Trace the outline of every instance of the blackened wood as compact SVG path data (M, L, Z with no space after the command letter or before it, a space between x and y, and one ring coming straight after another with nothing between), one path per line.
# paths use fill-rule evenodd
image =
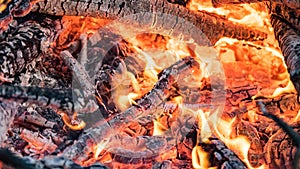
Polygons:
M271 23L274 29L275 36L278 41L280 47L284 57L290 76L291 80L293 83L298 93L299 96L300 94L300 37L296 30L292 28L288 22L277 15L272 13L271 18Z
M132 106L122 113L118 114L108 121L96 127L86 130L84 134L80 136L77 142L70 147L69 147L63 152L63 156L79 161L82 161L86 159L88 154L92 151L92 147L99 143L107 141L107 139L113 136L114 132L117 132L121 130L131 121L139 117L147 115L154 110L166 100L173 92L174 87L181 78L186 77L191 74L193 70L199 68L199 63L191 57L186 57L171 66L163 71L159 75L159 79L153 89L141 99L137 103L137 105Z
M287 142L287 140L282 138L282 134L284 136L286 135L281 132L278 132L273 135L269 141L272 140L270 144L274 143L273 141L274 137L276 141L276 136L281 138L281 141L280 146L273 146L276 147L275 149L279 147L278 152L283 152L280 154L283 154L280 159L280 155L279 154L279 159L275 157L274 163L270 164L270 168L273 164L281 166L282 165L281 160L285 161L285 164L287 168L291 168L293 165L293 168L298 168L299 164L299 160L300 156L299 157L300 147L300 138L299 131L295 131L291 126L275 115L268 113L265 106L260 102L258 102L259 105L264 115L270 118L276 122L287 135L289 137L292 139L293 144L289 144L285 142ZM274 152L272 152L270 146L274 147L272 146L274 145L268 145L267 143L266 150L267 155L268 159L268 162L270 163L270 159L273 156ZM290 146L288 150L282 150L280 149L282 144L286 146L286 145ZM288 154L294 154L294 159L289 155L285 155ZM294 150L296 146L297 149L295 153L295 150ZM295 129L299 130L299 127ZM294 147L291 145L295 145L295 147Z
M225 146L225 144L220 140L216 138L209 138L209 142L207 143L199 143L198 146L200 146L202 150L208 153L209 153L209 157L210 167L214 167L226 169L245 169L247 168L245 164L241 161L235 153Z
M299 160L299 151L298 149L297 151L297 147L293 145L294 141L291 138L284 130L280 129L279 128L269 139L269 140L265 146L266 159L267 163L270 168L282 168L283 166L288 169L292 169L295 164L296 163L293 162L298 161L298 165L299 167L299 162L300 161L296 159L297 155ZM299 133L300 132L300 128L299 124L294 124L296 125L291 125L294 129L295 131Z
M269 13L278 15L280 17L288 22L290 26L291 27L299 32L300 30L300 17L299 8L298 10L291 8L286 5L278 3L273 2L270 2L266 3L269 9Z
M63 110L70 112L74 111L75 106L73 102L72 91L71 89L61 89L41 88L32 86L28 87L19 86L7 85L0 85L0 93L1 101L9 102L28 103L35 103L39 104L43 106L48 106L50 105L51 107Z
M7 165L10 166L14 167L16 169L47 169L52 168L73 169L108 169L105 165L98 163L96 163L92 165L83 167L68 159L64 157L54 157L48 156L42 159L38 160L35 159L31 157L27 157L23 158L24 157L19 157L7 149L0 148L0 161L1 161Z
M179 33L189 32L195 40L199 40L200 33L197 31L197 35L193 35L196 30L189 30L189 26L181 21L173 22L168 20L166 17L161 19L163 23L157 22L157 18L165 17L158 13L172 15L179 19L184 19L194 25L205 34L200 36L206 36L210 41L213 44L218 41L222 37L230 37L238 39L251 41L256 40L262 40L266 38L266 34L257 30L229 21L223 17L204 12L197 12L191 11L182 6L170 3L165 0L125 0L127 1L122 0L110 1L109 0L101 1L93 0L95 1L80 1L64 0L46 1L44 0L39 2L33 7L33 11L36 11L53 15L64 15L95 16L106 19L119 19L129 15L140 14L141 18L147 12L153 13L153 15L147 19L148 25L139 25L150 29L149 25L158 29L165 29L157 32L164 32L168 31L173 35L169 36L178 36L179 32L173 33L169 31L171 29L176 30L183 30ZM142 19L137 17L135 19ZM141 22L140 20L134 22ZM207 44L207 42L203 42Z

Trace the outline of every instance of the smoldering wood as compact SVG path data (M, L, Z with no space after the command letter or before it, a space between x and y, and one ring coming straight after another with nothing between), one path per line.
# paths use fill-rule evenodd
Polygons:
M139 17L130 18L135 24L139 23L139 30L140 29L144 29L149 31L153 31L157 28L161 30L156 30L156 33L166 32L171 34L168 36L175 37L182 34L190 34L194 40L199 41L200 44L209 45L208 41L201 38L206 37L209 39L212 44L218 41L222 37L229 37L241 40L253 41L254 40L262 40L266 38L267 34L227 20L223 17L205 12L197 12L191 11L184 7L169 3L165 0L153 0L149 1L145 0L141 1L131 0L124 1L120 0L112 2L113 1L76 1L67 0L63 1L58 0L54 1L41 1L34 5L32 11L36 11L53 15L57 15L61 16L65 15L88 16L92 16L107 19L116 19L125 18L131 15L138 14L142 15ZM203 33L200 38L199 30L196 36L192 34L197 30L192 30L193 28L182 21L174 22L160 15L165 14L172 15L179 19L184 19L197 27ZM143 16L148 12L153 13L152 16ZM170 30L179 30L181 31L171 33ZM140 24L140 23L145 22L148 24L144 25ZM156 22L157 19L162 21ZM144 21L143 18L148 18Z
M132 137L121 135L117 135L113 137L112 137L108 144L107 143L107 147L106 151L110 152L114 155L114 159L117 161L123 163L128 163L132 160L137 161L145 159L149 159L158 157L161 154L169 150L176 145L176 140L174 137L162 136L144 136Z
M293 154L294 152L294 159L288 155L287 157L285 153L284 153L283 153L285 164L284 164L287 168L291 168L293 165L293 168L298 168L299 164L300 154L300 138L299 131L296 131L289 125L281 119L275 115L268 113L264 104L260 102L258 102L259 105L264 116L268 116L267 117L272 119L273 120L280 126L283 131L287 133L287 136L291 138L293 143L292 145L295 145L295 147L291 146L287 152L286 153L291 154L289 153ZM271 167L275 162L275 165L281 166L282 165L280 161L283 159L276 160L278 159L277 157L273 164L273 162L269 162L272 157L272 149L268 143L266 149L270 151L265 151L270 154L268 154L268 162L271 163ZM287 143L284 143L288 140L286 139L283 140L279 133L283 134L281 133L283 132L278 132L273 135L271 140L272 140L270 144L274 143L273 141L278 139L276 137L280 136L283 143L279 143L282 145ZM278 151L278 152L282 152L284 150L280 150L281 146L278 147L280 147ZM296 146L297 150L293 150ZM299 130L299 127L295 129ZM291 144L286 144L288 145L290 145ZM279 146L274 146L277 147Z
M216 138L212 137L208 138L209 141L206 143L198 143L198 146L201 147L202 151L207 152L209 155L208 160L209 158L210 166L208 167L214 167L228 169L232 168L241 169L245 169L247 168L245 164L241 161L235 153L225 146L225 144L220 140Z
M57 146L57 145L54 144L51 139L45 137L36 132L33 132L29 130L25 129L24 128L21 132L20 137L24 140L26 141L36 149L42 152L46 151L50 153L50 154L54 152L56 150Z
M92 151L91 148L101 142L107 142L107 139L114 135L112 133L119 131L124 127L131 121L139 117L147 115L156 109L156 107L163 103L173 92L174 86L180 78L186 77L195 69L199 69L199 63L191 57L186 57L179 61L174 64L160 73L158 81L150 92L137 102L137 105L132 106L125 111L115 116L109 120L96 127L88 129L72 146L67 148L63 153L63 155L71 159L75 159L80 162L86 159L88 154Z
M266 1L270 2L279 3L282 5L283 4L291 8L295 9L299 9L300 7L300 2L297 0L266 0L212 0L212 2L213 6L217 8L217 7L221 7L227 5L233 5L249 3L268 2Z
M75 108L73 100L72 91L71 89L60 89L42 88L31 86L26 87L22 86L6 85L0 85L0 93L1 101L8 102L12 102L23 103L28 102L40 104L42 106L48 106L50 105L51 107L66 111L67 112L72 112L76 109Z
M33 110L31 111L27 111L22 114L15 119L18 123L30 123L41 127L52 128L55 126L55 123L48 120L39 114L37 111Z
M296 11L298 10L289 7L286 5L274 2L267 2L268 9L270 14L275 14L282 18L283 19L287 21L285 22L290 24L288 25L294 29L299 32L300 28L300 16L299 12Z
M17 108L16 110L17 103L0 103L0 127L0 132L3 133L7 133L8 130L13 122L15 114L17 113ZM0 137L0 147L4 146L3 145L4 140L6 140L7 136L6 134L1 134Z
M290 77L299 95L300 91L300 57L299 59L300 53L300 37L296 30L285 20L279 16L275 14L271 14L271 23L274 29L274 33L276 38L278 42L285 60Z
M44 169L53 168L74 169L108 169L105 165L98 163L88 166L81 166L70 160L64 157L58 157L48 156L42 159L38 160L35 159L31 157L20 157L15 154L7 149L0 148L0 161L1 161L7 165L15 168L30 169Z

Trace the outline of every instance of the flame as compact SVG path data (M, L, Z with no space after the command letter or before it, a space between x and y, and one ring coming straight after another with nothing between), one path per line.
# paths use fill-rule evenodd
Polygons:
M210 0L199 1L197 0L191 0L187 6L190 10L216 13L231 21L249 26L268 33L268 39L262 42L246 42L235 39L227 38L221 38L214 46L218 53L219 58L224 65L238 62L249 63L253 66L267 67L270 72L267 80L262 81L260 85L269 87L270 91L259 91L256 95L251 98L255 99L259 96L270 98L274 98L284 93L294 93L295 90L289 78L288 73L284 64L284 59L279 48L272 31L273 31L265 8L258 4L249 4L234 6L217 8L213 8ZM197 53L203 49L206 55L215 54L213 49L203 48L195 52L191 46L169 37L165 37L151 34L141 34L126 40L130 42L135 52L133 55L141 61L142 69L142 77L138 77L127 70L116 76L116 81L113 81L112 97L116 107L122 111L126 110L131 105L136 104L135 100L140 98L153 88L158 79L158 73L185 56L192 56L197 59ZM217 110L205 111L200 108L192 110L184 106L182 97L175 97L171 101L177 105L177 109L184 112L193 112L197 120L200 130L197 137L198 142L207 142L209 137L215 135L221 140L246 164L248 168L253 168L248 159L248 153L250 146L250 141L245 136L232 137L233 128L237 120L237 117L227 120L222 119L222 110ZM81 33L91 35L104 25L111 21L87 17L69 17L64 17L65 25L75 25L64 31L59 39L58 45L63 46L70 39L78 39ZM192 164L194 168L209 168L210 164L208 157L210 155L199 146L195 146L192 151ZM170 112L160 112L160 117L153 121L154 128L153 135L164 135L169 128L165 123L164 118L177 119L176 111ZM209 77L209 72L202 71L197 73L195 70L193 78L183 82L190 86L201 86L201 79L204 77ZM99 157L107 145L107 141L100 143L94 147L94 159L99 159ZM246 113L249 120L253 122L258 121L258 116L255 112L250 110ZM74 126L68 118L62 115L62 117L67 126L74 129L80 129L81 124ZM246 76L246 81L253 82L257 81L255 74L250 72ZM109 161L113 159L107 154L100 161ZM300 109L297 115L293 120L296 122L300 120ZM201 67L206 67L208 66L201 62ZM266 166L263 165L257 168L263 168ZM211 60L208 56L204 59Z
M83 129L86 125L86 123L84 121L80 120L78 122L77 117L77 112L74 112L73 117L73 119L70 118L67 114L63 112L59 112L60 116L61 114L62 119L66 126L67 126L72 130L79 130Z
M296 116L293 121L296 122L298 122L300 119L300 110L299 110L297 115Z
M209 165L210 167L209 158L209 153L205 152L200 146L195 146L192 151L192 162L193 168L198 169L203 169L210 168Z

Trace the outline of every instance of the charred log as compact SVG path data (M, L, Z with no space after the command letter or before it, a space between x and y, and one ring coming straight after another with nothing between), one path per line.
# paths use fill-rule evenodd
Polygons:
M264 105L260 102L257 104L259 104L264 115L270 118L276 122L287 135L290 138L287 138L285 134L283 134L283 132L279 130L273 135L267 144L266 148L267 158L269 164L271 168L279 167L280 166L285 165L286 168L291 168L293 165L293 168L298 168L299 164L300 154L300 144L299 125L297 125L296 131L289 125L281 119L276 116L272 114L268 113ZM279 155L279 156L274 156L273 147L275 147L275 151L280 152L284 152ZM295 145L297 149L289 144L290 141L288 139L292 139L293 144L291 145ZM286 154L294 154L294 158L293 158L289 155ZM280 145L275 146L271 144L278 144ZM271 160L275 157L275 161ZM283 146L285 149L281 149ZM285 148L287 148L288 145L288 150ZM279 143L275 142L279 141ZM284 164L282 163L284 160Z
M95 16L106 19L119 19L129 15L140 14L144 17L145 13L150 12L152 16L148 16L146 21L141 20L133 21L139 23L142 21L148 23L145 25L138 25L149 31L155 30L148 26L150 25L164 30L158 30L157 33L162 32L166 32L166 30L181 30L181 33L194 31L192 30L188 30L187 25L183 25L182 21L176 22L173 23L166 18L162 18L161 14L167 14L176 16L176 18L180 19L182 18L191 23L204 33L202 36L206 36L210 41L213 44L222 37L230 37L242 40L247 40L251 41L256 40L261 40L265 39L267 35L264 33L229 21L222 17L204 12L194 12L189 10L184 7L169 3L164 0L138 1L132 0L134 1L104 1L103 3L83 1L79 1L77 2L68 0L64 1L60 1L40 1L33 7L33 11L36 11L53 15L60 15ZM199 32L197 36L192 38L199 41ZM155 21L159 19L166 23L159 23ZM208 45L202 38L200 43ZM176 37L179 32L176 32L171 35ZM138 17L134 19L144 19L139 17Z
M292 28L288 22L278 16L272 13L271 18L271 22L274 29L275 36L278 41L279 44L286 62L290 76L291 79L299 95L300 91L300 57L299 59L300 53L300 37L296 30Z
M209 162L209 165L205 167L214 167L228 169L234 168L235 169L245 169L247 168L245 164L239 159L237 155L228 148L227 148L223 142L216 138L209 138L207 142L208 143L199 143L198 145L201 150L199 151L202 151L208 154L207 160L208 158Z
M300 30L300 16L299 12L296 11L298 10L289 7L286 5L285 5L278 3L272 2L268 2L270 3L267 3L269 10L269 11L271 14L275 14L282 18L283 19L290 23L289 25L294 29L296 30L296 32Z
M94 164L90 166L85 167L81 166L70 160L63 157L52 157L50 156L40 160L33 159L35 158L25 157L26 158L19 157L7 149L0 149L0 161L1 161L7 165L13 167L17 169L46 169L53 168L74 169L108 169L106 166L99 163Z

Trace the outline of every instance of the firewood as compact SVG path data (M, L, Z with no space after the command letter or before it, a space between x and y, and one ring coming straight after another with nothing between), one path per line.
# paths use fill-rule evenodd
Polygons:
M208 167L226 168L245 169L247 168L245 164L241 161L235 153L228 148L227 147L222 141L216 138L212 137L210 137L207 142L198 143L198 145L202 152L208 153L209 166L205 166Z
M7 132L11 125L14 119L14 117L17 112L16 105L18 104L14 103L0 103L0 127L0 132L3 133L7 133ZM2 145L7 136L5 134L1 134L0 137L0 144L2 148Z
M268 113L263 103L260 102L258 103L264 116L266 116L270 118L276 122L281 128L282 130L278 130L270 139L266 146L266 150L267 158L269 164L272 169L276 166L280 166L285 165L286 168L298 168L299 166L300 160L299 162L300 156L300 145L299 124L296 125L296 127L297 131L296 131L288 124L281 119L276 116L272 114ZM292 139L293 144L289 144L288 138L286 136L282 131L286 132L288 137ZM275 148L275 152L281 152L278 156L274 156L274 150ZM294 154L295 152L294 158L292 158L290 154ZM296 145L297 150L294 149L296 148L291 145ZM286 150L286 149L288 145L289 150ZM271 160L272 159L274 159L275 157L275 161ZM284 164L281 162L284 161ZM273 145L276 144L276 146ZM281 148L283 147L284 149Z
M105 165L98 163L96 163L92 165L83 167L68 159L64 157L58 157L48 156L42 159L38 160L35 159L31 157L20 157L15 154L7 149L0 148L0 161L1 161L9 166L11 166L17 169L45 169L54 168L75 169L108 169Z
M267 2L269 3L266 3L269 9L269 13L278 15L280 17L288 22L290 27L291 27L297 31L299 34L300 26L300 22L299 17L300 19L300 15L298 11L286 5L279 3L271 2Z
M53 15L60 15L93 16L108 19L119 19L129 15L139 14L140 12L142 18L136 16L135 24L139 23L139 27L133 26L136 29L145 29L149 31L154 31L155 29L157 33L166 32L171 33L171 36L176 37L186 32L190 34L194 40L196 40L205 45L210 45L207 41L200 37L206 36L213 45L216 42L222 37L230 37L238 39L251 41L256 40L262 40L266 38L267 34L239 24L229 21L223 17L205 12L197 12L191 11L184 7L174 4L169 3L165 0L151 1L146 0L140 1L133 0L123 1L119 0L114 2L106 0L107 1L97 2L79 1L77 2L69 0L59 1L61 0L57 0L53 1L41 1L33 6L33 11L36 11ZM205 34L200 34L197 30L197 35L193 35L194 30L192 30L192 25L186 25L186 21L194 25ZM179 19L182 18L187 21L180 20L176 22L167 21L170 14ZM146 12L154 13L150 16L145 15ZM172 33L170 30L181 30ZM167 18L160 14L168 14ZM144 25L140 24L143 22L148 23ZM130 22L126 25L130 26ZM162 20L158 22L157 20ZM158 28L161 30L156 30Z
M272 13L271 18L271 23L274 29L275 36L278 41L280 47L282 52L285 59L285 63L286 63L291 80L293 83L297 91L299 96L300 96L300 63L300 57L299 59L300 53L300 37L296 30L292 28L288 22L277 15Z
M127 109L126 111L116 115L107 122L107 125L105 122L97 127L91 128L85 131L85 134L81 135L77 142L70 147L69 147L63 152L63 156L65 156L71 159L75 159L78 161L82 161L86 159L88 153L92 151L91 148L99 143L107 141L106 139L110 138L115 132L119 131L123 128L131 121L139 117L147 115L156 109L156 107L163 103L172 93L174 86L180 78L187 77L191 73L193 69L198 69L200 64L191 57L187 57L182 59L163 71L159 75L159 80L151 91L147 94L133 106Z
M300 2L297 0L270 0L272 1L268 0L212 0L212 3L214 7L220 7L231 4L233 5L240 4L250 3L265 2L269 1L272 2L280 3L285 5L291 8L295 9L299 9L300 7Z
M113 137L112 138L107 145L106 151L112 152L115 155L116 161L118 157L120 157L129 159L133 159L154 158L163 153L171 148L176 145L176 141L175 138L171 137L163 136L145 136L131 137L125 136L117 135ZM126 161L120 161L118 162L126 163L127 159Z

